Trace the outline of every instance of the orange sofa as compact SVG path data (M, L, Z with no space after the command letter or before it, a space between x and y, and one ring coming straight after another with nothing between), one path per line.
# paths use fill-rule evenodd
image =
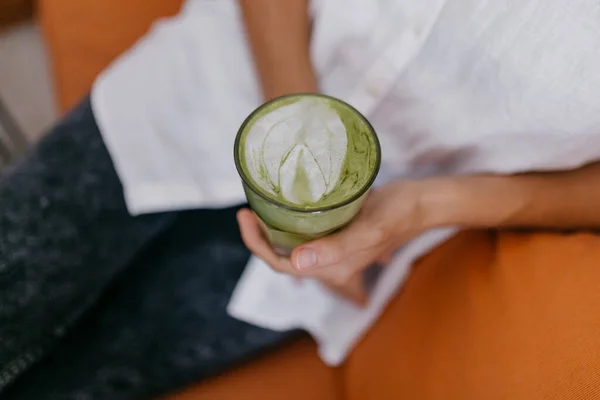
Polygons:
M342 368L326 368L317 357L315 345L306 338L220 377L199 384L171 396L172 400L230 399L291 400L299 399L328 400L442 399L446 400L495 399L600 399L600 238L590 233L565 234L493 232L464 232L419 261L405 286ZM180 0L38 0L38 13L51 58L58 104L65 111L87 92L98 72L143 34L155 18L177 13Z

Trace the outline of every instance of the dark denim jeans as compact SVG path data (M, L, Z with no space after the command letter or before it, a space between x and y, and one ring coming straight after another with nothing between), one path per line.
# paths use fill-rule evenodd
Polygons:
M120 183L96 125L90 104L87 99L59 124L17 164L10 168L0 179L0 398L4 400L28 399L43 400L111 400L152 398L215 374L283 342L295 334L270 332L235 320L226 315L226 305L249 256L240 239L235 219L236 209L203 210L132 217L127 213Z

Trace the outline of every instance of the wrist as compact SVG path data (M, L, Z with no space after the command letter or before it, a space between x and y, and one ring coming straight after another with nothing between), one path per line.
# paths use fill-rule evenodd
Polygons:
M440 178L434 178L415 181L417 192L417 205L419 220L424 230L443 227L452 226L458 218L459 211L457 209L461 203L459 189L456 184L452 179Z
M525 208L528 202L527 193L514 177L506 176L474 176L470 177L452 177L427 179L419 182L419 208L424 224L428 229L440 227L457 226L472 228L491 228L509 225L512 220Z

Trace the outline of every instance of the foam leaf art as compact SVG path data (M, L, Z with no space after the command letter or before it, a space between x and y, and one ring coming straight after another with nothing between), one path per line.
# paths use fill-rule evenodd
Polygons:
M303 98L295 102L275 109L258 118L248 132L245 142L245 153L248 169L254 181L264 190L298 206L304 206L316 203L334 189L340 177L346 155L348 144L347 131L339 115L325 100L317 98Z

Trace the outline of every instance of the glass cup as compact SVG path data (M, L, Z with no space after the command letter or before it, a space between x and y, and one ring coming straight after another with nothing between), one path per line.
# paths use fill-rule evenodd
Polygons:
M248 203L261 220L264 234L278 254L288 257L294 248L304 243L327 235L347 225L358 213L378 173L381 162L381 148L376 134L373 128L366 118L350 105L336 98L319 94L294 94L276 98L264 104L258 108L244 121L239 130L234 144L234 157L237 170L241 178ZM253 121L267 107L277 107L278 103L288 102L294 97L302 98L304 96L312 96L324 99L334 103L339 107L343 107L345 112L357 121L353 126L361 130L361 134L368 134L375 152L375 162L371 166L363 185L348 197L336 203L321 207L302 208L281 202L269 195L255 183L250 175L242 165L243 160L241 144L243 135L248 124Z

